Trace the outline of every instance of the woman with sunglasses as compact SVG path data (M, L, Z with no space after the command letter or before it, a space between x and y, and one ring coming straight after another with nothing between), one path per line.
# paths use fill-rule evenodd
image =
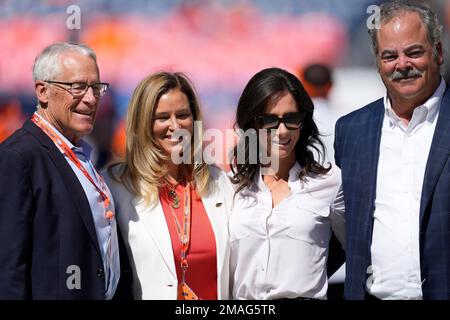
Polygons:
M270 68L261 71L252 77L242 93L237 107L236 124L244 135L239 139L234 151L235 160L232 166L232 180L236 187L232 212L229 223L231 246L230 274L232 295L233 299L327 299L327 264L329 241L333 230L342 244L344 240L344 205L341 187L340 169L330 165L322 165L319 159L315 159L314 154L323 155L323 145L319 138L319 132L313 120L313 104L299 80L289 72L276 68ZM252 131L256 138L256 147L251 144Z
M128 109L126 128L126 152L124 161L118 165L112 166L105 178L112 192L116 205L117 218L125 241L133 272L133 291L135 299L187 300L192 299L227 299L229 295L229 247L227 226L233 192L226 173L203 162L194 163L194 155L203 146L195 145L194 141L202 141L201 127L194 124L202 119L196 94L187 77L180 73L159 72L144 79L134 91Z

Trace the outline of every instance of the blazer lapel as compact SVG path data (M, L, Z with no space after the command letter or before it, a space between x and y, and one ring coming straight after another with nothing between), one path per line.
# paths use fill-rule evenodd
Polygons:
M420 213L420 224L421 228L428 205L431 200L434 189L450 153L450 91L447 84L447 88L442 100L430 151L425 172L421 198Z
M227 221L228 220L226 203L222 196L221 197L222 193L218 192L211 192L208 196L202 197L202 201L206 211L214 233L216 242L217 262L218 269L217 270L218 275L220 274L224 264L227 251L228 236Z
M132 206L136 208L136 211L153 241L158 249L167 267L176 280L177 276L175 267L175 263L169 230L167 224L162 207L158 200L156 207L151 207L142 199L136 197L132 199Z
M141 198L135 197L131 199L131 207L135 208L148 233L158 249L161 256L174 278L177 279L172 245L169 231L162 207L158 200L156 207L149 207ZM228 233L227 224L227 209L225 199L222 200L221 193L213 193L201 198L214 232L216 245L218 273L219 275L223 268L227 251L227 237Z
M24 129L32 133L46 150L51 160L55 166L65 185L69 196L72 199L74 207L80 215L96 250L99 256L101 257L99 246L94 223L90 207L82 186L72 169L60 151L49 137L39 128L35 124L29 120L27 120L24 125Z
M366 236L367 244L370 250L373 227L373 215L375 207L376 190L378 165L379 161L380 144L383 120L384 118L384 105L382 100L369 115L370 119L365 123L361 124L363 126L367 126L366 129L362 128L361 132L366 132L361 139L359 152L361 160L365 162L360 164L360 168L365 168L360 171L362 183L366 186L365 199L362 203L361 213L365 215L364 219L367 223L364 224L363 231Z

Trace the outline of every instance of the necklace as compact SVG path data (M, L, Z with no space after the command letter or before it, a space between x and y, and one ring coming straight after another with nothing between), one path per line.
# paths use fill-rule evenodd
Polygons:
M166 184L168 188L168 196L171 201L170 206L175 209L179 208L180 203L180 199L177 194L175 189L178 185L179 183L175 184L177 185L173 185L166 179L164 179Z
M191 192L190 185L188 182L183 193L183 218L181 226L172 206L170 209L176 225L179 238L181 245L181 264L182 276L181 280L178 285L177 290L178 300L198 300L199 298L187 284L186 281L186 274L188 267L187 257L190 244L191 218Z

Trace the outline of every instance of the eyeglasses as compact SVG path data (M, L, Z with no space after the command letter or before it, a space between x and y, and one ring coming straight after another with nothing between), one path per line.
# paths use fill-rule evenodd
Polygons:
M301 128L306 115L305 113L295 112L297 113L291 113L285 114L283 117L279 117L273 114L264 114L256 117L255 119L259 127L263 129L277 129L282 122L285 125L287 129L291 130L295 130Z
M67 83L69 82L62 82L47 80L43 81L51 84L58 84L63 85L70 86L70 88L59 87L66 90L74 97L77 98L84 96L90 86L93 90L93 93L95 97L100 97L104 95L109 85L108 83L97 83L89 85L87 83L77 82Z

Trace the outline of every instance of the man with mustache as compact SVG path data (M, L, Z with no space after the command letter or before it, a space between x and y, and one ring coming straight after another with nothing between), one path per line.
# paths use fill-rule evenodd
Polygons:
M105 94L108 84L101 82L95 53L86 46L69 43L56 43L44 49L36 59L33 68L33 75L38 103L37 111L22 127L0 145L0 299L111 299L127 292L130 298L131 291L124 281L126 277L120 259L127 256L124 251L119 255L119 240L111 195L102 178L94 168L90 159L91 146L81 138L92 131L100 98ZM118 289L119 280L123 282L122 289Z
M338 120L335 133L335 159L342 172L347 224L345 298L350 299L450 299L450 92L440 73L443 57L441 39L442 28L433 12L425 4L409 1L390 1L381 5L381 28L369 30L379 72L387 91L384 97Z

